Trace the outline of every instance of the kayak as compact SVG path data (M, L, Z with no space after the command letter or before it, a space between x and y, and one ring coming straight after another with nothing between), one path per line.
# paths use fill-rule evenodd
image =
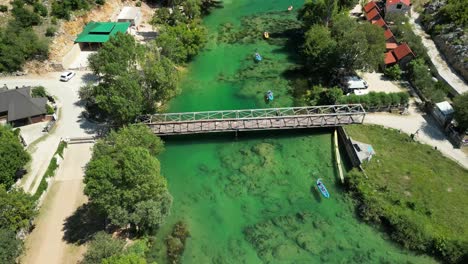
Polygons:
M264 32L263 35L265 39L268 39L269 37L269 33L268 32Z
M273 101L274 100L274 96L272 91L268 91L266 94L266 99L269 101Z
M326 188L325 186L319 178L317 181L317 186L320 191L324 197L328 198L330 197L329 193Z
M255 60L259 62L260 60L261 62L262 58L260 54L259 53L255 53Z

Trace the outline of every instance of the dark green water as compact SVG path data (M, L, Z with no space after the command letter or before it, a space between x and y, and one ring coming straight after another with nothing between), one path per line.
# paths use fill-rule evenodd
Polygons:
M184 263L433 263L433 259L423 256L416 256L399 248L385 239L381 233L356 219L352 205L340 188L333 162L331 131L324 130L243 133L236 139L233 134L196 136L166 139L166 151L161 157L162 172L168 178L170 192L175 197L171 215L156 237L156 244L148 256L160 263L166 263L164 239L177 221L187 222L191 236L187 241L186 248L182 259ZM231 23L234 29L239 29L242 16L263 15L250 21L259 27L266 26L264 17L281 18L294 18L295 14L283 11L291 4L297 9L303 1L291 1L232 0L224 2L224 8L216 11L204 20L210 32L210 41L207 48L190 64L183 82L183 93L171 102L169 111L189 111L292 106L292 98L287 92L290 87L282 73L294 65L294 59L283 46L269 44L259 36L255 41L248 39L228 44L222 40L220 26L225 23ZM314 181L321 176L331 194L331 199L323 199L315 188ZM273 90L277 98L269 107L263 100L263 94L269 89ZM265 59L256 65L251 58L256 48Z

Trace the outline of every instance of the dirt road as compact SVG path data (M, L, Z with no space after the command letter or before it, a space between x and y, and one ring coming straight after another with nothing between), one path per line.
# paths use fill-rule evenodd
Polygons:
M74 145L69 145L65 151L63 163L60 166L55 177L50 190L40 210L40 214L35 223L36 227L26 240L26 255L21 259L21 263L28 264L52 264L77 263L81 257L85 250L84 246L77 246L67 243L63 240L64 234L63 228L65 219L74 213L79 206L86 202L86 197L83 193L83 187L84 167L91 157L91 150L92 144L78 144Z
M411 12L410 23L412 24L414 33L420 36L422 41L423 45L427 48L428 54L436 68L441 77L460 94L468 91L468 86L461 77L459 77L451 67L447 63L443 57L439 52L435 44L429 35L421 28L420 24L416 22L419 17L419 13L415 12L414 7Z

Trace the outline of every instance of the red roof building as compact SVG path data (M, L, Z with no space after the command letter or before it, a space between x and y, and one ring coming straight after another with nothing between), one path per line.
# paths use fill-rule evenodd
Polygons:
M390 29L387 29L384 33L385 38L386 40L394 36Z
M387 51L392 50L398 47L398 44L394 43L386 43L386 47Z
M385 57L384 61L386 66L391 65L397 62L394 56L390 50L389 52L385 53Z
M379 11L379 9L375 2L373 1L372 1L368 3L363 7L365 8L363 8L365 13L367 13L371 11L371 10L375 8Z
M376 25L380 27L384 27L382 28L387 29L388 27L385 21L381 18L380 19L374 20L371 21L371 23Z
M377 9L373 8L375 9L373 9L369 12L365 14L368 21L375 20L376 20L380 18L381 18L381 17Z
M408 56L416 57L412 51L409 46L405 43L403 43L393 50L393 52L395 56L395 58L399 61Z

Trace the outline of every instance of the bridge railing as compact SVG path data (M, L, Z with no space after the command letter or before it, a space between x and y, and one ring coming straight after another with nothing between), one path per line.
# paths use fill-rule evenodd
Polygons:
M197 121L233 120L243 119L243 120L263 118L292 117L302 116L327 115L342 115L365 114L365 111L361 104L348 104L346 105L332 105L316 106L300 107L278 108L252 109L232 110L214 111L192 112L170 113L166 113L143 116L139 118L140 121L147 124L158 123L171 123Z

